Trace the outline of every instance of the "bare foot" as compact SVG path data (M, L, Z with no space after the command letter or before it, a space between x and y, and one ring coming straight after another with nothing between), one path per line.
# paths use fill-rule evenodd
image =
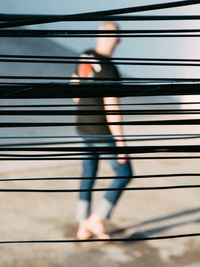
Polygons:
M98 215L94 213L88 218L87 223L87 228L90 232L96 236L101 239L110 239L110 235L106 232L105 221L98 216Z
M76 236L77 236L77 238L81 240L86 239L90 239L92 237L92 233L88 230L87 225L87 220L82 220L79 224Z

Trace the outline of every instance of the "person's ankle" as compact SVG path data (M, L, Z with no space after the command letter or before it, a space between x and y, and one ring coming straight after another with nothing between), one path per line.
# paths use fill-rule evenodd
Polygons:
M104 219L97 214L95 213L93 213L88 219L87 224L90 229L94 232L99 233L97 232L101 233L106 232L106 223Z
M95 235L99 238L102 239L110 239L110 235L107 233L106 228L106 221L102 217L95 213L92 213L88 219L87 224L89 230Z
M105 219L104 219L99 215L96 213L92 213L88 219L89 221L98 222L105 223Z
M83 219L85 220L82 220L79 222L77 231L76 235L78 239L87 239L91 238L92 234L88 229L87 224L87 219Z

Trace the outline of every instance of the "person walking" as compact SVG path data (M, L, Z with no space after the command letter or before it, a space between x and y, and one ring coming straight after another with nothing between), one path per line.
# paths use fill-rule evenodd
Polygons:
M94 236L103 239L111 238L106 229L106 223L109 218L125 187L131 179L132 175L131 163L126 154L114 154L109 162L116 173L116 178L114 178L109 188L116 188L120 190L106 192L96 208L92 210L91 206L92 202L92 191L80 192L78 202L76 215L78 222L77 239L88 239ZM101 111L99 115L78 115L77 120L77 130L82 139L85 146L90 147L125 147L125 142L123 135L123 130L121 125L109 125L110 121L119 123L123 120L120 114L119 98L115 97L89 98L85 98L73 99L77 104L78 110L82 111L95 110ZM110 37L97 36L95 49L85 50L81 56L88 57L87 63L81 61L77 64L76 69L72 76L74 78L72 82L81 82L78 77L91 78L109 78L116 80L120 78L119 72L116 66L112 62L111 57L120 41L120 37L109 33ZM93 188L98 169L100 154L98 150L83 159L82 168L82 177L80 185L80 189L89 190ZM115 22L104 22L99 29L104 31L111 30L118 31L119 27ZM117 111L117 114L106 114L107 110L112 111ZM100 124L101 125L86 125L89 122ZM87 82L92 82L91 81L84 82L87 87ZM80 122L85 124L79 125Z

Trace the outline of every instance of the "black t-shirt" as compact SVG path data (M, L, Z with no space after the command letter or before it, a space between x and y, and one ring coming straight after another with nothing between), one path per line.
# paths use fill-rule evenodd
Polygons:
M93 50L88 50L81 54L81 55L92 59L93 57L98 58L97 60L99 64L93 64L89 62L86 64L80 62L76 68L76 72L78 76L87 77L102 78L106 78L119 79L120 75L116 66L112 63L111 59L103 56L97 53ZM77 119L77 123L105 123L105 125L77 125L77 130L79 134L84 135L111 135L110 129L106 123L106 118L105 113L101 115L78 115ZM80 98L78 106L78 110L82 111L91 110L104 111L103 98ZM108 61L110 64L103 64L101 59ZM81 106L83 105L91 105L89 106Z

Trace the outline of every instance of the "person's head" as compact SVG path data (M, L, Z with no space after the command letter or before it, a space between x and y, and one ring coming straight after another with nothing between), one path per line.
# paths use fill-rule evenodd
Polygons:
M119 44L120 40L119 36L111 36L115 34L110 33L111 37L96 37L96 50L97 52L106 56L111 56L113 53L117 45ZM107 31L110 30L115 30L115 31L119 30L119 26L114 22L108 21L109 22L104 22L104 23L100 25L99 30Z

